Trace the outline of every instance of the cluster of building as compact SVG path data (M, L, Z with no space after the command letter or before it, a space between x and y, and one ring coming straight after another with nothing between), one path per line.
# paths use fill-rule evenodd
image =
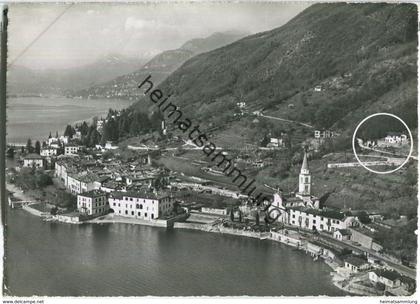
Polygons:
M80 214L90 218L100 216L112 212L119 216L127 217L145 220L155 220L159 218L162 218L172 213L173 209L174 201L172 194L170 192L158 191L153 191L145 189L140 191L122 192L119 191L108 193L96 189L87 192L83 192L77 195L77 209Z
M367 279L370 284L368 285L364 285L363 288L366 291L376 293L380 290L380 294L388 295L405 296L412 294L416 287L416 283L415 280L403 275L396 271L386 266L381 266L378 260L372 257L365 258L360 256L351 255L345 258L343 270L354 276L362 276L367 275Z
M54 168L54 164L57 157L61 155L72 156L78 155L81 151L83 147L80 143L81 136L80 131L76 131L76 133L71 140L68 136L54 137L50 136L47 140L43 142L39 154L35 153L30 153L26 155L23 159L23 167L33 167L46 169L50 168Z
M410 144L410 140L408 139L407 135L402 133L390 132L385 137L375 140L366 140L364 143L366 146L374 148L375 147L396 147L407 146Z
M174 200L169 192L155 190L153 184L158 179L170 179L169 175L164 170L152 168L149 153L140 154L135 161L125 163L115 160L108 162L80 157L63 157L55 163L55 176L61 180L68 191L77 196L77 209L80 214L90 218L103 215L113 211L116 215L147 220L152 220L166 216L172 212Z
M284 196L280 193L275 193L270 208L273 209L281 210L280 216L277 219L279 222L305 230L309 230L328 233L338 240L352 242L372 250L378 251L382 250L382 246L374 241L373 233L377 230L371 225L361 223L358 217L359 212L349 211L343 211L322 206L318 197L312 195L312 176L309 169L307 155L305 152L299 178L299 184L298 191L294 194L288 196ZM372 220L376 219L375 215L372 215Z

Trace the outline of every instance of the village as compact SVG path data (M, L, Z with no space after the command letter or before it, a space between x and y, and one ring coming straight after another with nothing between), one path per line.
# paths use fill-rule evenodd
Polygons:
M369 295L410 295L415 289L415 265L404 263L395 257L384 252L382 245L375 240L374 233L379 228L391 228L381 213L369 213L363 210L339 210L323 206L321 200L313 194L309 156L306 150L302 150L303 158L295 192L287 193L275 188L269 203L268 213L278 214L274 222L268 221L267 212L251 203L247 196L231 188L203 178L191 176L158 165L153 161L158 155L177 152L176 148L141 145L136 146L130 145L123 149L111 142L88 147L82 145L80 127L76 126L72 136L49 136L47 140L30 151L30 146L10 147L16 154L16 167L7 171L10 189L9 202L10 208L22 208L42 218L42 220L75 224L90 223L113 223L118 222L178 229L193 229L211 232L232 234L279 242L309 253L315 260L322 259L333 269L332 280L336 286L352 294ZM41 196L34 198L29 191L22 191L22 184L17 182L22 174L39 174L48 181ZM269 138L265 149L283 149L287 141L282 138ZM333 131L316 130L311 141L317 143L326 138L337 136ZM216 175L222 172L208 166L204 173ZM100 131L104 123L98 120L96 128ZM258 166L261 160L253 159L252 166ZM57 204L64 197L67 204ZM197 160L197 164L200 168L204 164ZM166 132L164 122L161 131Z

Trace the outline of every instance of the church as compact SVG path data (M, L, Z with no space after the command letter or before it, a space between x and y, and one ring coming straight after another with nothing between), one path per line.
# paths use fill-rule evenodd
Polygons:
M274 193L274 199L272 205L273 206L284 210L288 208L295 207L302 207L316 209L320 209L320 202L318 197L312 195L312 177L309 169L308 162L308 157L306 151L304 153L303 160L299 176L299 181L298 192L292 193L287 197L282 197L281 193Z
M307 155L305 150L299 177L299 183L298 192L292 193L287 197L282 197L280 193L275 193L271 209L278 209L282 210L281 215L276 219L280 222L305 229L312 230L326 231L332 233L340 229L345 229L355 225L355 217L350 214L346 214L337 210L325 208L321 208L319 198L313 195L312 194L312 177L309 169Z

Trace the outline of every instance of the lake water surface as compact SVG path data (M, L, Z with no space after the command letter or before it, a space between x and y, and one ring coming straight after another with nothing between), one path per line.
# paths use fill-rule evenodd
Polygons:
M47 223L23 210L9 210L7 217L5 274L6 284L9 294L23 296L35 295L76 296L137 296L154 295L158 296L239 295L270 296L287 295L325 295L336 296L344 294L332 285L329 273L331 269L319 260L315 262L305 253L277 243L241 237L186 230L168 230L161 228L124 224L91 224L75 225L59 223Z
M62 135L67 124L72 124L77 121L83 120L87 120L95 116L106 116L110 108L120 110L127 107L132 103L132 101L100 99L91 100L83 99L73 99L61 97L42 98L34 97L26 97L24 98L9 98L7 101L7 141L10 143L26 143L27 139L31 138L33 142L36 140L45 140L51 131L53 137L58 130L59 135Z

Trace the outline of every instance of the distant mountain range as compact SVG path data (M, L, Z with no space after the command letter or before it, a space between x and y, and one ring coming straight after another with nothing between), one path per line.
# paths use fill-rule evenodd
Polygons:
M126 75L123 75L105 83L95 85L85 89L74 92L70 95L93 98L114 98L131 99L140 96L137 87L139 82L149 75L152 75L154 80L159 83L163 80L179 67L187 60L198 54L213 50L231 43L247 35L241 32L229 31L230 32L215 33L208 37L204 38L193 39L187 42L178 49L165 51L157 55L140 68Z
M99 59L94 63L84 66L68 69L58 69L34 70L21 66L12 66L8 73L8 95L24 95L55 94L62 95L71 90L77 90L108 81L117 77L131 72L141 67L147 60L147 59L125 57L117 54L111 54Z

